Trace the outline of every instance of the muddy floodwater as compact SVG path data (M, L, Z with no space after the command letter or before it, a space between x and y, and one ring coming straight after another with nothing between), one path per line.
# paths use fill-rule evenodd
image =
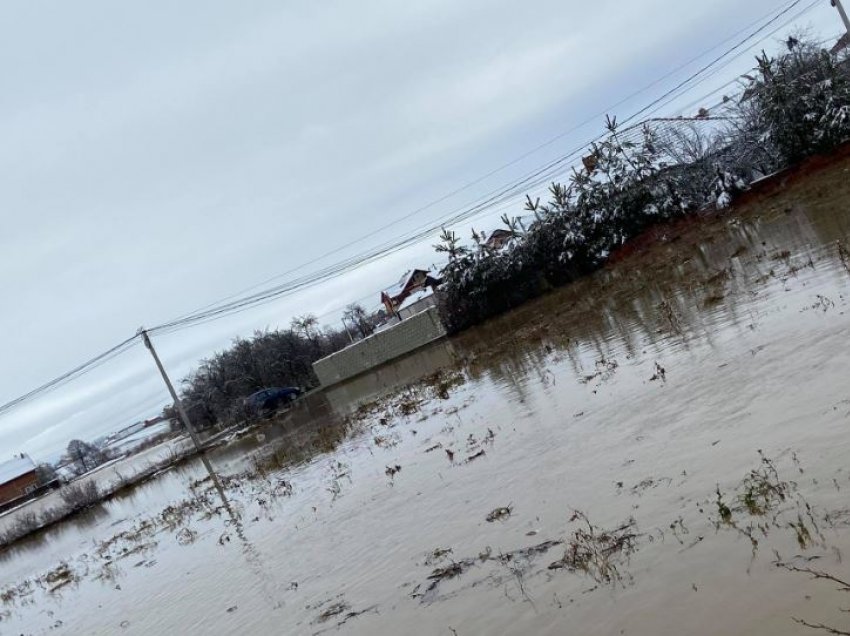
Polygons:
M850 580L850 369L848 295L850 291L850 182L845 161L786 189L754 200L727 216L666 229L648 251L630 255L606 270L479 327L307 400L286 417L213 452L210 458L222 476L232 514L223 506L199 464L190 462L0 554L0 634L506 634L661 635L826 633L818 625L850 632L850 594L840 580Z

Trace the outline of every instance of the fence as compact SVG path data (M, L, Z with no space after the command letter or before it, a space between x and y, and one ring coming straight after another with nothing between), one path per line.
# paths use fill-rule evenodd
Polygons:
M436 307L429 308L389 328L376 333L341 350L313 363L314 372L323 386L329 386L354 377L441 338L446 337L446 330L441 321Z

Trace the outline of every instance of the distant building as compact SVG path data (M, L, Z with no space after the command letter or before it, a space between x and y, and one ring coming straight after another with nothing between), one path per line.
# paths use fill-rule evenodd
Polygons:
M397 315L398 311L409 297L427 290L433 291L438 288L442 281L427 270L416 269L406 273L395 285L381 292L381 301L386 309L388 316Z
M39 486L35 463L25 454L21 454L8 461L0 463L0 507L19 499L21 499L35 492Z
M533 224L537 221L537 217L533 213L514 218L515 223L514 230L506 228L498 228L492 231L486 239L485 244L488 248L496 251L500 250L513 239L529 230Z
M507 229L499 228L490 233L485 242L486 246L492 249L497 250L501 249L505 244L515 236L515 233Z

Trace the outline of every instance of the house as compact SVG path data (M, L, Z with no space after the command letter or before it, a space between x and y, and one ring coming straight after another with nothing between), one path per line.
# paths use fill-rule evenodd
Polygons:
M39 488L39 482L36 472L36 465L26 454L15 455L11 460L0 463L0 507L31 494Z
M501 249L509 240L516 235L511 230L500 228L491 232L486 241L485 244L488 248L495 250Z
M514 238L528 231L537 220L536 214L528 214L514 218L514 230L507 228L498 228L492 231L486 239L485 245L492 250L499 251Z
M397 283L381 292L381 301L389 315L397 315L399 309L411 295L428 290L432 291L438 288L442 281L427 270L415 269L405 273Z

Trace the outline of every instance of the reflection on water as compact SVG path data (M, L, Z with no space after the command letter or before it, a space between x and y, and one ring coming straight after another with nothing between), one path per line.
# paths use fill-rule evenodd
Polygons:
M452 341L443 340L380 367L369 373L329 388L323 394L336 412L345 415L362 402L379 398L399 388L415 382L420 378L456 364L457 356Z
M792 192L754 202L733 217L671 228L651 253L637 255L500 318L304 401L284 417L216 450L211 457L241 525L237 527L216 502L200 466L191 462L0 556L0 633L364 633L798 634L804 622L846 626L846 592L810 571L842 573L841 555L850 547L847 458L850 393L846 387L849 277L836 244L848 237L850 183L827 173Z

